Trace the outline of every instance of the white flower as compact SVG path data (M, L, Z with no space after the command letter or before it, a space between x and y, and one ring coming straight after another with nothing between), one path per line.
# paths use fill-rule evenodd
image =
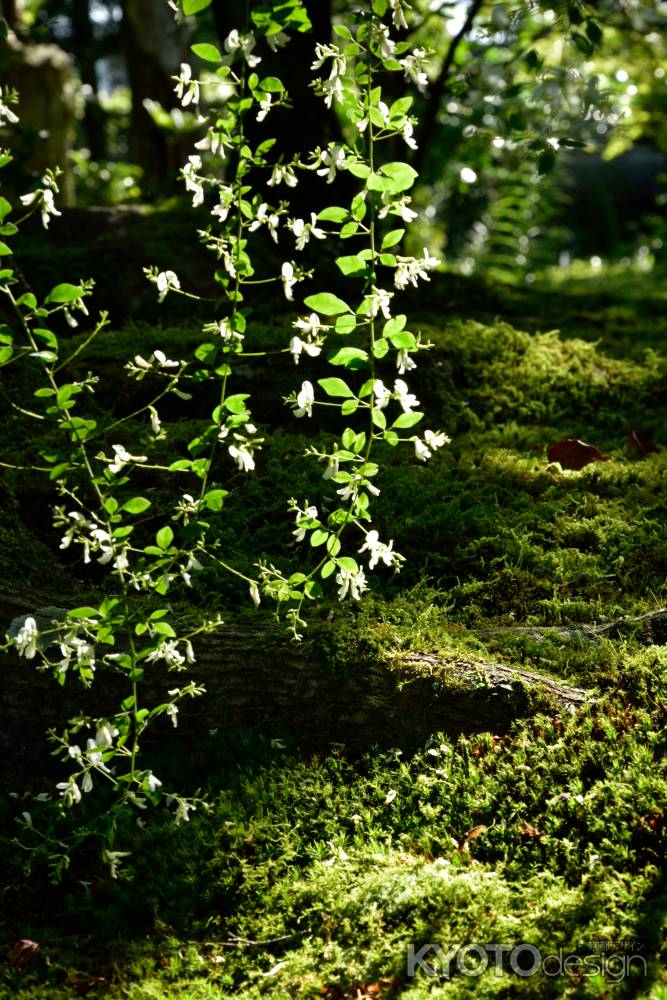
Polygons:
M308 356L313 357L319 356L321 352L321 346L315 343L304 342L300 337L296 336L290 339L289 350L293 357L295 364L298 364L301 353L305 351Z
M373 392L375 399L375 409L381 409L385 408L392 397L392 393L384 384L382 380L377 379L374 381Z
M185 657L179 650L176 641L171 639L164 639L159 642L157 647L146 656L146 662L156 662L160 660L164 660L168 668L179 669L186 663Z
M83 776L81 784L81 789L83 793L87 793L91 791L93 787L92 777L89 771L86 771Z
M307 223L302 219L291 220L288 225L296 238L296 249L300 251L304 249L310 238L312 236L318 239L326 239L326 234L322 229L317 227L316 213L311 214L311 222Z
M405 15L405 9L410 10L409 5L404 3L403 0L390 0L390 5L392 12L392 20L395 27L402 30L407 30L408 24Z
M417 366L415 361L411 358L407 349L402 349L397 352L396 364L399 374L404 374L408 371L415 369Z
M255 462L249 446L249 442L245 441L239 441L239 443L230 445L228 449L229 454L235 461L241 471L246 472L255 470ZM239 434L234 437L240 438Z
M425 461L430 458L432 453L422 441L418 437L414 437L413 440L415 449L415 453L418 460Z
M408 224L418 217L418 213L408 207L408 203L412 201L409 195L398 200L392 200L390 195L388 198L384 192L382 198L384 204L377 215L381 219L385 219L389 213L394 214L399 216L404 222Z
M180 362L167 359L165 354L160 350L156 350L153 352L152 359L162 368L175 368L179 367Z
M119 473L129 462L143 462L147 461L147 456L135 456L131 454L121 445L112 445L115 456L113 461L109 463L108 467L109 471L115 474ZM100 529L95 532L90 532L94 535L99 535Z
M339 459L335 454L329 457L328 463L322 478L326 479L330 479L337 475L339 471Z
M14 640L19 655L23 655L28 659L34 658L37 650L37 644L39 636L35 618L29 615L25 620L23 625L18 632Z
M396 50L396 44L391 38L389 32L389 28L381 22L373 21L371 27L372 40L375 46L377 46L381 59L385 60L394 58Z
M44 229L48 228L51 216L60 216L63 214L55 208L54 193L58 190L53 179L47 174L42 178L43 188L22 196L20 198L21 203L27 207L39 200L40 206L41 219Z
M177 82L175 89L176 94L181 102L182 106L185 107L192 103L197 104L199 101L199 81L192 78L192 67L188 64L182 63L180 67L180 76L175 78Z
M150 405L149 410L151 426L152 430L155 435L159 435L161 428L161 423L158 412L154 406Z
M427 54L425 49L421 48L416 48L413 52L404 58L399 60L404 72L406 80L413 82L423 94L428 86L428 78L424 66L424 62Z
M340 568L336 576L336 581L339 585L338 594L340 600L344 599L349 594L354 600L358 600L363 592L367 587L366 579L363 569L359 569L352 571Z
M318 517L318 508L313 505L307 507L302 511L297 509L297 517L296 522L297 526L292 532L297 542L303 542L307 533L307 527L301 526L309 519L316 520Z
M369 569L373 570L379 561L383 561L385 565L390 566L396 564L399 569L401 557L393 551L393 540L386 544L379 541L379 536L377 530L371 530L367 532L365 542L358 552L362 553L367 550L370 554L369 561Z
M398 401L405 413L411 413L414 406L418 406L419 402L416 396L410 393L407 385L402 379L396 379L394 385L394 396Z
M162 786L161 780L156 777L150 770L146 776L145 781L148 786L149 791L152 793L158 788Z
M196 208L204 202L204 191L203 184L198 173L202 167L201 157L197 154L193 154L188 157L188 162L182 169L181 173L184 180L186 189L193 194L192 204Z
M249 592L252 600L257 608L261 602L261 597L258 585L255 581L251 581L249 587Z
M297 396L296 401L297 407L294 412L294 415L299 418L305 415L312 418L312 410L314 402L314 390L312 384L308 381L304 381L301 389Z
M270 210L268 204L262 203L259 207L255 218L248 227L249 232L254 232L263 224L267 225L271 236L276 244L278 240L279 215Z
M424 440L427 445L434 450L435 450L449 443L451 439L444 432L434 432L430 430L426 430L424 433Z
M168 292L173 290L178 291L181 287L180 281L175 272L171 270L167 270L159 273L156 278L155 281L159 294L158 301L160 303L164 300ZM142 365L143 359L137 356L134 363L142 367L146 366L144 361Z
M271 109L272 101L272 95L268 92L260 102L260 109L255 117L258 122L263 122Z
M237 29L233 29L226 38L224 45L226 51L232 56L239 50L250 68L256 67L261 61L261 57L252 54L256 41L252 31L242 36Z
M407 119L403 127L403 131L402 132L404 141L409 148L415 150L419 147L413 136L414 132L414 124L411 119Z
M296 283L296 279L294 275L294 270L293 265L289 262L283 262L281 270L281 279L283 283L285 296L288 301L293 301L293 288Z
M172 703L166 708L165 713L171 721L174 728L177 728L178 724L178 709L177 705Z
M177 808L175 814L175 822L178 824L189 821L189 812L194 811L196 807L182 799L178 799Z
M391 318L390 305L390 301L394 294L373 286L371 287L372 294L365 297L369 303L370 314L374 319L381 312L385 319L388 320Z
M428 249L424 246L423 253L423 258L405 257L397 256L397 266L394 279L396 287L400 289L405 289L410 282L416 288L419 279L429 281L430 277L428 272L433 268L439 264L439 259L430 256Z
M335 179L337 172L344 167L346 160L346 156L344 148L339 144L330 144L327 150L321 152L321 162L325 165L316 171L319 176L326 176L326 183L332 183Z
M298 180L291 165L276 164L273 169L271 176L267 183L268 186L274 186L284 182L289 187L297 187Z
M72 776L67 782L59 782L56 787L59 789L66 805L69 806L80 802L82 797L81 792L75 780Z
M12 124L18 123L19 119L17 115L10 109L7 103L2 100L2 95L3 89L0 85L0 126L1 126L7 123ZM4 117L5 121L2 120Z

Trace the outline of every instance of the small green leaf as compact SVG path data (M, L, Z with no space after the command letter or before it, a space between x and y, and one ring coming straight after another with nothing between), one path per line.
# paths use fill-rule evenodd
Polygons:
M368 361L368 353L358 348L350 347L343 347L328 357L329 363L336 366L342 366L352 369L357 369L366 365Z
M349 214L348 210L344 208L336 206L330 206L320 211L317 216L318 221L328 221L336 223L343 223L348 218Z
M67 283L63 283L54 287L45 299L45 303L66 304L81 298L84 293L82 286L77 286Z
M353 397L353 392L341 378L332 377L318 380L318 384L328 396L335 397Z
M405 229L397 229L389 232L385 235L382 241L382 250L387 249L394 246L399 243L405 233Z
M231 396L226 399L224 405L231 413L238 414L246 412L247 408L244 401L249 398L249 394L245 394L236 394Z
M6 199L4 197L0 197L0 221L4 221L5 217L12 211L12 207L10 202Z
M97 608L89 606L81 606L67 611L67 617L72 619L95 618L100 616Z
M200 58L205 61L215 63L219 63L222 57L220 52L214 45L207 43L199 43L191 46L191 51Z
M312 547L318 547L326 543L330 533L328 531L318 528L313 531L310 536L310 543Z
M356 319L353 315L345 314L337 318L335 322L335 331L340 335L348 335L356 329Z
M321 314L327 316L332 316L350 312L349 306L342 300L333 294L326 292L306 297L305 303L308 307Z
M380 169L382 174L391 179L393 183L393 190L400 191L406 190L412 187L417 177L417 172L413 167L406 163L397 161L384 164Z
M336 264L344 276L364 275L368 265L366 261L358 255L350 255L336 258Z
M173 531L169 526L165 526L159 530L156 535L156 541L161 550L165 550L170 546L174 536Z
M222 508L224 498L228 495L228 491L221 489L212 489L205 494L203 499L206 507L212 511L220 511Z
M149 508L151 504L149 500L143 497L134 497L127 501L122 505L121 510L127 511L128 513L135 514L140 514Z
M321 575L323 579L330 577L335 571L336 567L336 563L332 560L328 560L323 566L321 571Z
M423 417L424 413L415 411L410 413L403 413L396 419L392 425L394 429L405 429L410 428L420 422Z
M210 6L212 0L183 0L183 11L185 15L193 15L205 9Z

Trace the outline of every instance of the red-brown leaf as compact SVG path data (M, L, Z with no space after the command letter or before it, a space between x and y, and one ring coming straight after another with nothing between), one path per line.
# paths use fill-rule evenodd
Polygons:
M11 950L9 962L10 966L15 969L20 969L36 958L41 949L38 943L28 939L18 939Z
M547 454L549 462L558 462L562 468L572 470L580 470L591 462L600 461L607 461L609 457L602 454L597 447L588 444L578 439L563 439L547 447Z
M649 435L641 432L633 427L629 432L627 440L626 447L628 454L636 453L638 458L642 458L651 453L659 452L659 450Z
M543 836L543 832L526 822L524 822L521 832L524 836L531 837L539 837Z

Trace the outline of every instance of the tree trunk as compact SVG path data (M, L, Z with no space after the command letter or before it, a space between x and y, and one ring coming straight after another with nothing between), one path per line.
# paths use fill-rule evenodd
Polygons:
M93 160L105 159L107 155L104 112L99 103L95 45L90 14L90 0L73 0L71 11L73 37L72 41L75 48L77 61L82 83L86 89L83 124L88 147Z
M355 672L336 671L327 664L313 641L293 645L278 628L263 621L258 625L228 625L195 643L196 662L187 675L154 667L141 685L141 701L147 708L165 699L166 690L191 678L206 686L207 694L181 703L178 730L168 726L171 739L197 738L212 729L257 728L270 735L292 732L306 744L341 743L357 751L376 744L417 746L438 730L452 734L505 731L514 719L531 713L536 694L556 711L573 710L591 700L587 692L529 672L495 664L451 659L434 654L406 653L383 658L361 659ZM74 680L61 689L50 675L36 670L35 662L7 653L2 667L3 689L0 714L0 752L8 767L21 773L44 764L47 745L43 735L49 727L62 728L65 721L82 711L102 717L112 715L127 692L127 681L117 674L98 670L93 688L85 692ZM13 618L52 604L52 595L0 591L0 628L4 634Z
M142 167L148 184L163 188L177 185L177 171L184 161L185 155L179 144L168 140L163 130L159 129L144 106L145 99L155 100L168 110L176 106L173 77L178 75L181 62L186 60L187 40L186 29L176 24L171 10L163 0L122 0L124 47L132 98L129 134L129 158Z

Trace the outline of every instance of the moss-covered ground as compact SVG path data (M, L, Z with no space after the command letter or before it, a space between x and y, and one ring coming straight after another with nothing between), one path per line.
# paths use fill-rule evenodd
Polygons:
M160 770L184 787L206 789L211 804L178 829L157 817L146 830L124 831L133 851L117 880L85 855L55 889L38 857L29 865L11 831L21 798L4 799L2 823L8 872L0 915L2 949L25 937L41 943L41 955L22 969L0 968L0 996L45 1000L82 996L243 1000L508 997L667 997L665 950L664 816L666 801L664 706L667 651L638 628L592 639L574 628L647 614L666 605L667 297L653 276L564 285L525 292L442 278L408 308L432 350L420 358L419 392L431 425L448 431L453 444L427 465L417 465L409 449L389 450L377 508L380 524L408 560L400 576L377 579L374 592L352 607L330 603L314 612L310 634L334 669L358 670L359 650L381 657L398 649L436 650L517 664L592 689L599 700L576 715L540 714L509 731L457 739L436 734L420 750L380 745L352 758L342 747L315 751L289 732L281 743L252 732L209 735L187 756L165 748ZM280 400L298 382L290 361L277 360L269 383L240 372L254 388L256 420L272 424L255 476L236 480L218 532L233 560L251 563L264 552L296 566L298 558L284 512L290 494L327 504L327 484L301 454L318 436L287 413ZM49 489L12 472L6 476L0 566L7 581L37 586L79 578L79 564L62 565L44 511ZM80 359L113 381L98 395L100 412L123 413L137 392L118 378L118 359L161 348L170 356L186 356L201 336L195 324L135 323L107 332ZM473 976L453 963L451 976L408 975L408 949L430 943L448 950L465 944L532 945L542 953L579 956L560 974L521 975L505 961ZM546 447L562 438L581 438L609 457L575 472L547 462ZM233 615L243 613L225 580L204 572L196 582L194 602ZM169 447L188 444L194 422L211 402L201 396L187 414L171 413ZM287 322L264 314L257 325L258 344L283 345ZM6 424L8 462L29 448L18 420ZM640 458L625 447L631 428L650 436L659 450ZM147 485L156 498L168 488L157 479ZM141 444L141 429L124 443Z

